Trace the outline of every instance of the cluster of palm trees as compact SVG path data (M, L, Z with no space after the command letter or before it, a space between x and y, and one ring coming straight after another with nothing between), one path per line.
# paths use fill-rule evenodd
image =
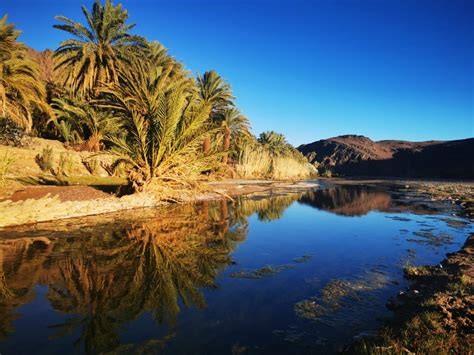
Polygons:
M260 144L280 153L292 150L283 137L272 132L262 135L258 141L250 132L250 121L237 109L230 86L214 71L209 71L194 79L167 51L161 44L131 33L134 25L128 23L128 13L120 5L114 5L111 0L96 0L91 10L82 7L85 23L76 22L63 16L58 16L55 28L70 34L71 38L62 42L55 52L44 52L33 61L25 46L17 41L18 33L5 17L0 21L0 117L8 118L26 130L59 138L79 149L93 151L108 150L117 157L116 165L127 166L134 187L139 190L155 179L182 182L197 178L205 172L225 171L238 160L239 152L244 146Z
M46 96L45 88L40 81L38 65L31 59L25 46L17 41L20 32L16 30L12 24L7 23L7 16L5 15L0 21L0 117L7 117L29 131L31 130L34 110L41 110L44 112L51 112L45 100Z

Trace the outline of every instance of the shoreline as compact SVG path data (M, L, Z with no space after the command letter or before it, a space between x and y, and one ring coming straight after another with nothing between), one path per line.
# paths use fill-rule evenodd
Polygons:
M389 300L387 307L393 312L393 316L380 328L375 336L369 336L356 341L342 352L352 354L393 354L456 353L471 353L474 349L474 335L472 331L474 324L473 310L474 306L474 233L470 233L460 250L446 254L445 258L437 265L427 265L416 267L409 267L405 269L405 277L410 283L408 288Z
M78 185L62 186L39 185L37 186L28 186L12 191L9 196L0 201L0 230L6 227L105 214L143 208L153 208L172 205L172 202L157 197L150 193L139 193L117 197L89 186ZM440 201L459 205L462 216L470 219L474 218L474 182L456 182L394 179L393 180L373 179L316 178L318 179L292 182L265 180L231 179L201 183L202 190L190 191L181 197L180 203L188 203L224 199L231 199L238 196L268 196L275 193L279 194L303 191L316 188L323 188L327 186L337 186L360 185L372 187L402 187L408 192L428 196L433 202Z
M447 254L438 265L407 266L404 270L405 277L409 282L408 288L389 300L387 306L394 315L379 328L376 335L364 337L356 340L342 352L352 354L395 354L442 353L472 353L474 349L474 315L472 311L474 307L474 233L470 233L460 250ZM474 202L474 184L459 182L454 183L442 182L419 181L411 187L416 193L428 195L432 201L447 202L460 208L460 215L472 223L474 219L473 206Z
M0 202L0 229L14 226L29 225L36 223L98 215L105 215L111 213L144 208L155 208L174 204L156 197L151 193L140 193L118 197L110 195L95 199L79 198L65 198L63 193L73 189L82 188L87 192L94 190L86 186L63 186L53 188L52 193L46 193L42 196L35 198L27 198L28 193L24 194L23 199L12 201L8 197ZM203 192L192 192L184 197L180 203L188 203L223 199L231 199L238 196L268 196L276 193L278 194L302 191L318 187L316 182L290 182L263 180L238 180L227 180L211 182L202 186L206 188ZM11 196L15 193L44 188L44 186L29 186L13 192Z

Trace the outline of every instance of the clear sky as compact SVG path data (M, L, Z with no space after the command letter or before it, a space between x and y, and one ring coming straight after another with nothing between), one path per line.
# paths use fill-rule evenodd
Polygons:
M415 140L468 138L474 135L474 0L185 0L122 0L123 5L129 10L131 22L136 23L135 32L153 40L159 40L195 74L213 68L231 83L240 109L250 118L256 135L265 129L283 132L294 145L342 134L363 134L376 140L389 138ZM81 4L91 5L91 0L0 0L0 16L5 12L23 33L20 40L37 49L54 48L66 37L59 30L53 29L54 16L60 14L82 21Z

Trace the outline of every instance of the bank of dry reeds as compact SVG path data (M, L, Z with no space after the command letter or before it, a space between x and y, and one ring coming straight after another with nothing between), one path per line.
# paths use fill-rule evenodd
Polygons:
M294 156L293 152L286 154L274 154L268 149L262 146L247 146L241 152L238 163L236 166L236 173L242 178L260 178L280 180L290 180L305 179L311 177L315 172L315 168L302 157Z

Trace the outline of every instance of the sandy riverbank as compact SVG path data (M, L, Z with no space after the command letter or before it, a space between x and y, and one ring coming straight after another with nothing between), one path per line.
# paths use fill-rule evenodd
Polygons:
M124 196L119 198L88 186L26 186L14 191L0 203L0 228L10 226L70 218L88 216L135 209L156 207L165 205L170 202L163 201L150 193L142 193ZM283 182L260 180L224 180L222 181L205 183L199 192L188 194L182 198L182 202L188 202L220 199L224 198L231 199L236 196L247 195L263 196L304 190L317 187L317 182Z

